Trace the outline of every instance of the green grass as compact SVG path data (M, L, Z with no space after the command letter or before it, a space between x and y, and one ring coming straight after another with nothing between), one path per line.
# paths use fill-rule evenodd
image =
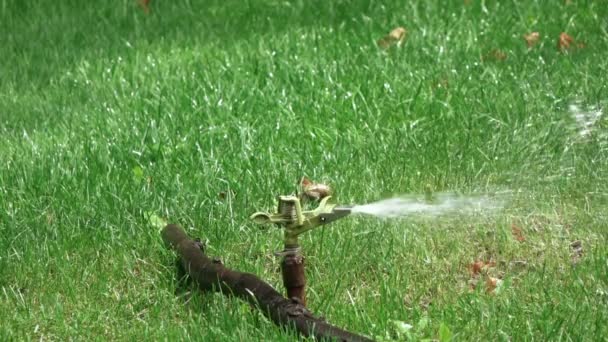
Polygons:
M152 1L152 15L145 15L134 1L93 2L61 1L42 3L0 0L0 308L0 339L186 340L294 340L293 332L282 331L240 301L213 294L175 295L174 258L143 216L151 211L185 226L191 235L209 240L208 252L232 268L255 273L280 289L279 260L271 254L281 248L280 230L261 231L247 219L252 212L271 207L275 195L293 192L301 175L332 183L341 203L363 203L402 193L423 193L428 184L436 191L480 192L507 189L515 192L505 211L494 217L382 220L352 217L305 236L302 241L307 260L310 308L336 325L373 337L394 337L393 319L414 325L407 339L452 337L458 340L602 340L608 336L608 138L605 113L589 137L580 137L567 107L573 103L607 109L608 8L603 1L575 1L571 4L515 1L424 1L398 4L373 1ZM491 275L504 279L498 294L469 290L468 264L480 259L497 261ZM410 31L404 46L382 53L374 41L400 24ZM587 46L568 55L557 52L555 40L563 30ZM528 52L521 35L535 30L542 34L541 44ZM569 243L581 239L585 253L573 266ZM508 54L503 62L484 59L495 48ZM511 224L521 227L527 240L519 243L511 234ZM219 199L219 192L234 193L227 201Z

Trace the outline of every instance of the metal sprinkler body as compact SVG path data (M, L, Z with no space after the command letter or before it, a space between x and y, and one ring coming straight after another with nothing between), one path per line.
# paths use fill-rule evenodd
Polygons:
M271 214L263 212L257 212L252 215L251 219L258 224L266 225L269 224L276 224L284 230L284 250L275 254L283 257L281 264L283 282L286 289L288 298L295 299L306 305L306 298L305 289L306 283L304 258L298 240L299 235L313 229L332 222L350 214L352 207L346 206L340 206L329 203L331 196L327 196L322 199L316 209L312 210L304 211L299 197L295 196L279 196L277 212Z

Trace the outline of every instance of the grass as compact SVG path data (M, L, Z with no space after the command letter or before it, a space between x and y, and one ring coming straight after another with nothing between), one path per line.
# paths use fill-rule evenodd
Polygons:
M101 4L68 0L42 4L7 0L0 2L0 191L0 340L67 339L120 340L146 339L247 340L294 340L293 332L280 330L240 301L209 294L176 295L173 258L143 216L152 211L186 227L191 235L209 239L209 252L237 270L253 272L280 288L279 261L271 253L281 249L280 230L259 231L248 218L252 212L271 207L275 195L293 192L301 175L333 184L341 203L363 203L402 193L422 193L429 184L436 191L486 192L506 188L514 193L506 209L495 217L384 220L352 217L305 236L310 307L336 325L379 339L534 340L602 340L608 336L608 223L608 137L605 116L598 120L591 135L581 138L568 108L571 103L606 108L607 98L608 9L599 1L575 1L571 4L511 1L462 2L424 1L402 4L373 1L154 1L148 16L132 0ZM468 265L477 260L495 260L489 275L502 278L501 290L489 295L481 285L471 292ZM400 24L410 31L404 46L382 53L374 41ZM556 51L556 39L563 30L586 46L566 54ZM534 31L541 32L541 44L528 51L521 35ZM585 254L573 265L569 243L581 239ZM512 223L521 228L526 240L519 243L511 233ZM407 333L395 331L395 320L413 325ZM506 60L487 59L496 48L506 53ZM235 194L222 201L218 193Z

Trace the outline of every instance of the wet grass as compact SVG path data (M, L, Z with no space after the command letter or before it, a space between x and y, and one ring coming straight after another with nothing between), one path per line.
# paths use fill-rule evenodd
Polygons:
M145 15L133 0L106 5L72 1L37 4L7 0L0 2L0 224L0 338L5 339L121 339L293 340L293 333L281 331L239 301L215 295L176 296L172 255L161 245L158 233L149 226L143 214L152 211L188 228L191 235L209 239L209 253L237 269L256 273L280 289L279 262L271 253L281 248L280 230L260 231L247 219L252 212L270 207L276 194L293 192L301 175L333 184L341 203L363 203L402 193L423 193L428 186L437 191L482 192L511 189L513 197L501 215L491 217L385 220L352 217L303 238L308 267L310 307L337 325L377 338L453 338L461 340L602 340L608 333L607 196L608 138L604 116L594 124L592 133L582 137L568 105L605 108L607 100L608 9L599 1L573 1L572 5L537 2L456 2L430 1L400 5L369 1L199 1L153 1L151 15ZM380 53L374 41L399 24L410 30L402 48ZM563 30L586 46L567 54L556 51L556 39ZM474 279L468 268L476 260L494 261L496 265ZM542 41L533 49L527 50L522 34L539 30ZM486 277L501 278L501 286L492 293L485 293ZM414 326L406 333L396 332L394 320ZM575 257L570 242L582 241L583 255ZM520 228L525 240L518 241L511 226ZM507 59L492 58L498 48Z

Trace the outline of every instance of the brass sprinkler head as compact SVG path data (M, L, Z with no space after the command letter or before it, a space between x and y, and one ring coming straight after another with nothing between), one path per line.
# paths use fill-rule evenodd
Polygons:
M334 221L351 214L352 206L340 206L328 203L332 196L324 197L320 202L317 208L313 210L303 210L299 197L292 196L278 196L278 208L276 213L255 212L251 217L254 222L261 225L274 224L278 225L284 229L284 239L285 247L293 248L298 246L298 236L305 232Z

